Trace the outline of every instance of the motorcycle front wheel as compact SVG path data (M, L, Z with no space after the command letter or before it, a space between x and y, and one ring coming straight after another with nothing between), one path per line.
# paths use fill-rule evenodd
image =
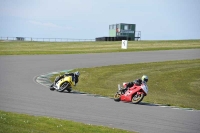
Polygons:
M62 92L68 87L69 83L67 82L65 82L60 85L60 89L56 90L59 92Z
M135 104L139 103L143 100L144 96L143 92L142 94L137 94L133 95L131 102Z
M52 86L55 84L52 84L49 89L52 91L54 91L56 89Z
M120 101L120 99L121 95L118 93L117 92L114 96L114 101Z

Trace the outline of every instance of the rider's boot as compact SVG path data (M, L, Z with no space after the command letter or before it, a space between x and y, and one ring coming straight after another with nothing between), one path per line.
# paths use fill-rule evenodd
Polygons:
M127 87L121 90L123 91L121 92L125 93L127 91L128 87Z

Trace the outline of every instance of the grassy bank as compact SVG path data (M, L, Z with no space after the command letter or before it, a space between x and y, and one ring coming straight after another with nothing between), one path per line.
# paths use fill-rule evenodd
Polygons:
M142 74L147 74L149 77L148 88L149 86L149 92L147 97L145 97L143 101L146 102L158 104L162 104L181 107L188 108L200 109L200 104L197 103L200 101L200 60L187 60L183 61L170 61L166 62L146 63L135 64L119 65L109 66L90 68L85 68L77 69L81 73L79 85L73 88L81 92L86 92L91 94L95 94L108 97L113 97L113 96L117 90L117 85L126 82L132 81L137 78L141 78ZM53 81L56 75L54 75L51 80Z
M184 49L199 48L200 48L200 40L176 40L172 41L129 41L128 44L128 49L124 50L125 49L121 49L121 41L107 42L36 42L16 41L0 41L0 55L24 55L45 54L69 54L90 53L96 53L117 52L122 52L139 51L160 50Z
M1 127L0 129L0 133L120 133L127 133L128 131L100 126L97 126L80 123L75 122L71 121L63 120L55 118L45 117L38 116L34 116L23 114L12 113L1 111L0 112L0 123Z

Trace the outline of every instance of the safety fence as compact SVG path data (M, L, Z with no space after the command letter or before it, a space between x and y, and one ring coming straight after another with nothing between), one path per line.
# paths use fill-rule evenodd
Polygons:
M40 38L26 37L0 37L0 40L9 41L33 41L48 42L77 42L81 41L79 42L88 41L95 41L95 39L79 39L65 38Z

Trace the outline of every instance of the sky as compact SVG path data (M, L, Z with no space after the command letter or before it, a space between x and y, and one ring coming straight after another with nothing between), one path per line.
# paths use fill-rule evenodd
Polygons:
M125 23L136 24L136 31L141 31L141 40L172 40L195 39L200 39L200 0L0 0L0 37L22 37L45 38L63 38L86 39L94 39L97 37L109 36L109 24Z

